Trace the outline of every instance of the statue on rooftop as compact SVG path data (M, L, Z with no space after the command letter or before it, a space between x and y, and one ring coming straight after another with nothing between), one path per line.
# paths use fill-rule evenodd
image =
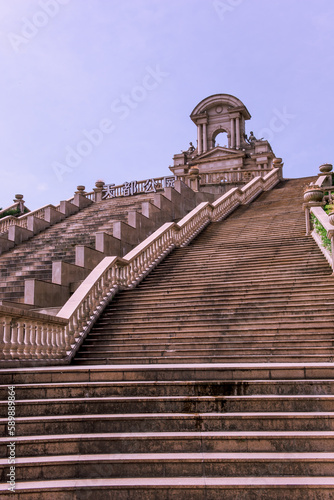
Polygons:
M250 135L247 139L247 134L245 134L245 138L246 142L247 142L252 145L253 144L254 144L256 140L257 142L257 140L254 134L253 135L253 131L250 131Z

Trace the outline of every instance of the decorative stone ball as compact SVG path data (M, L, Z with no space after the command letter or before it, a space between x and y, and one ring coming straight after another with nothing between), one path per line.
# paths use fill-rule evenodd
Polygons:
M334 225L334 210L332 213L331 211L328 215L328 218L331 225Z
M105 184L103 180L97 180L95 184L96 187L99 188L103 188L104 184Z
M332 164L326 163L324 164L322 164L319 168L320 172L324 173L328 173L331 172L333 167Z
M192 175L198 175L199 173L199 168L195 166L191 167L189 170L189 174Z
M312 202L321 202L323 198L323 194L321 190L315 189L310 188L310 189L304 192L304 201L305 203Z

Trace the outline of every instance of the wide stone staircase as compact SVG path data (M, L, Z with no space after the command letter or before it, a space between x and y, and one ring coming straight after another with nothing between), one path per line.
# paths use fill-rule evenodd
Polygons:
M118 364L143 363L280 362L332 361L334 313L331 307L334 297L333 279L330 268L313 239L305 236L305 221L300 202L301 192L305 179L287 181L272 191L263 194L248 207L240 207L225 221L212 224L187 247L177 249L134 290L123 292L112 302L86 339L75 359L75 363L114 363Z
M71 366L1 369L1 426L6 437L7 386L16 386L16 436L0 438L2 482L0 495L9 494L6 483L8 471L7 445L15 441L16 457L16 492L10 494L12 499L86 499L95 498L119 500L223 499L334 499L334 342L333 280L330 267L312 239L305 236L304 217L301 207L302 188L308 179L283 181L273 190L263 194L249 206L239 208L224 221L212 224L187 247L176 249L136 289L120 292L90 332Z
M34 237L0 256L0 299L15 302L24 302L24 279L52 280L52 261L62 260L74 264L75 260L75 245L85 245L94 248L95 244L94 233L98 231L112 232L114 221L127 221L127 210L140 210L143 201L152 201L154 194L147 194L129 197L105 200L94 204L67 218L61 222L48 228Z

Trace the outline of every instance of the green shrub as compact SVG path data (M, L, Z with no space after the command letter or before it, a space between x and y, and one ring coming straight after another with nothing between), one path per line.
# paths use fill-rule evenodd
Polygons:
M316 215L311 214L311 218L315 231L320 235L323 245L327 250L331 251L331 241L327 236L327 232L326 230L315 216Z
M1 214L0 215L0 219L9 216L13 216L17 217L21 215L22 215L20 209L18 208L14 208L16 209L11 209L7 210ZM29 211L25 206L24 209L24 213L28 213Z

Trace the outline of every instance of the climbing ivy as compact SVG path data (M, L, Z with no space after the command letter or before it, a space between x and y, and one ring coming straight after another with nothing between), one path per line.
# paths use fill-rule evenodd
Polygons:
M323 245L326 249L330 251L331 249L331 241L327 236L327 232L326 230L319 221L316 217L315 215L311 214L311 218L315 231L320 235Z

